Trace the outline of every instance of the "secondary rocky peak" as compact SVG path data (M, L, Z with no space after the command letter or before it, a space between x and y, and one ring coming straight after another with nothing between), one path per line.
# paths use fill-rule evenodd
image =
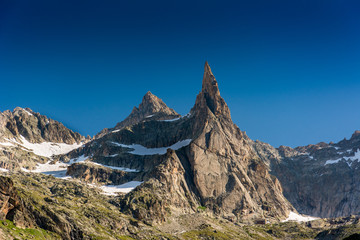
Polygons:
M5 111L2 113L0 113L0 139L14 139L20 140L22 135L28 142L34 143L51 142L60 143L64 143L71 144L78 143L85 139L85 138L78 133L74 132L66 127L61 123L57 121L50 119L44 115L42 115L33 111L29 108L16 107L13 111Z
M154 95L149 91L144 95L144 96L141 103L138 108L139 112L143 113L144 114L152 114L160 112L165 113L171 115L177 115L177 113L172 109L167 106L161 99Z
M353 139L359 136L360 136L360 131L358 130L357 130L352 134L351 139Z
M206 60L204 68L204 72L202 86L202 91L198 95L194 106L191 112L199 112L203 113L208 109L217 117L221 116L226 118L231 119L230 112L229 108L224 100L220 95L218 84L215 78L207 61Z
M169 107L159 98L153 94L149 90L144 96L141 103L138 107L134 107L130 115L124 120L118 123L117 124L114 129L120 129L127 126L135 124L144 120L145 119L152 118L157 120L170 119L175 118L180 116L176 111ZM96 137L97 138L104 136L108 132L112 129L105 129L99 133Z

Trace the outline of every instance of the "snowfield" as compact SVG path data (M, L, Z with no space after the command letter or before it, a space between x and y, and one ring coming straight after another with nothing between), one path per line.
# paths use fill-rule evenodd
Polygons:
M303 216L291 211L290 212L290 213L287 219L282 221L283 222L292 221L303 222L312 221L320 218L317 218L309 216Z
M51 159L53 155L65 154L73 150L82 146L82 144L71 144L47 142L39 143L31 143L22 136L20 136L22 142L19 142L14 139L4 139L8 142L0 142L0 146L8 147L9 146L19 146L24 150L32 152L37 155L47 157ZM65 179L70 180L74 179L70 176L66 176L67 167L74 163L85 162L89 157L82 155L78 157L71 160L67 163L63 162L57 162L52 164L49 160L47 163L43 164L38 163L34 170L30 170L23 168L21 168L22 171L32 173L40 173L53 176L57 178ZM108 195L117 195L117 193L127 193L131 191L142 183L138 181L132 181L119 185L91 186L97 187L102 190L103 194ZM128 172L139 172L135 169L131 169L123 167L115 167L92 162L91 163L112 169L125 171ZM175 150L183 146L188 144L187 140L176 143L172 146ZM0 172L7 172L10 170L0 168ZM119 154L108 155L107 157L115 157Z
M119 170L127 172L140 172L136 169L132 169L123 167L118 167L106 165L100 164L95 162L91 162L92 164L101 166L115 170Z
M137 144L128 145L115 142L110 142L113 144L120 147L134 149L128 152L135 155L154 155L158 154L161 155L166 154L168 148L172 149L173 150L177 150L185 146L189 145L192 140L193 139L187 139L178 142L168 147L154 148L147 148L141 145Z
M74 179L70 176L66 176L67 167L74 163L77 163L86 161L89 158L82 155L77 158L72 159L67 163L61 162L57 162L51 165L51 161L44 164L37 164L36 170L29 170L22 168L21 170L25 172L40 173L53 176L57 178L70 180ZM92 184L88 184L94 187L97 187L102 190L104 195L115 195L118 193L127 193L134 189L134 188L142 183L137 181L131 181L121 185L107 185L99 187ZM137 172L139 170L120 167L115 167L106 165L98 164L100 163L90 162L93 164L102 166L113 169L125 171L130 172ZM0 171L8 171L5 169L0 169Z
M103 192L103 194L108 195L117 195L117 193L127 193L131 191L135 188L143 183L144 182L136 181L132 181L119 185L109 185L101 186L100 188Z
M61 162L57 162L51 165L51 161L46 162L48 163L42 164L37 163L36 169L32 170L28 170L22 167L22 171L36 173L42 173L48 175L53 175L54 177L66 179L71 178L70 176L66 176L67 168L69 166L74 163L83 162L89 158L82 155L77 158L73 159L72 159L67 163Z
M15 139L5 139L9 142L5 143L1 143L1 145L8 144L15 144L19 145L24 148L24 150L32 152L37 155L46 157L50 158L53 155L65 154L69 152L82 146L83 145L82 143L78 144L76 143L72 144L58 143L51 142L35 143L31 143L24 138L26 137L20 136L21 140L21 143L16 141Z

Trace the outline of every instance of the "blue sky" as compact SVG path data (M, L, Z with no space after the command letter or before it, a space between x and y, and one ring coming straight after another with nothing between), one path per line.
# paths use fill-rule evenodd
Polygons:
M360 86L360 18L358 1L323 0L279 1L258 0L246 1L134 1L24 1L2 0L0 4L0 111L26 106L61 122L84 135L94 135L105 127L111 127L126 117L141 101L143 95L149 90L181 114L185 114L190 110L201 87L204 61L208 61L218 81L221 93L231 110L233 121L253 139L258 139L276 146L282 145L295 146L320 142L338 141L360 128L359 94Z

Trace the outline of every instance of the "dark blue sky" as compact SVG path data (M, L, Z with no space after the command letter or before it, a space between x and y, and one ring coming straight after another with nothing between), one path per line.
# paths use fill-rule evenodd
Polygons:
M127 116L148 90L152 92L181 114L185 114L190 110L201 87L204 61L208 60L219 83L221 93L230 108L234 122L252 138L267 142L275 146L284 145L295 146L326 141L338 141L360 128L360 13L359 1L327 0L271 1L267 0L231 1L81 1L29 1L1 0L0 5L0 111L20 106L27 107L60 121L72 129L84 134L93 135L105 127L112 127Z

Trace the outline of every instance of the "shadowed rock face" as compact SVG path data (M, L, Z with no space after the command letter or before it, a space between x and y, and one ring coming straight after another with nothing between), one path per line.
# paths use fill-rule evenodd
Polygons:
M135 168L141 172L141 180L146 182L126 196L125 200L120 202L123 210L132 213L134 217L162 222L169 216L168 209L177 214L187 213L196 211L197 206L204 206L216 214L235 221L250 222L257 218L284 219L293 208L282 195L282 189L278 180L269 174L266 166L259 157L253 147L253 141L232 122L229 108L220 94L217 82L208 64L206 62L201 91L198 95L189 116L174 118L177 114L156 97L148 92L139 107L134 109L130 116L116 126L117 131L110 131L70 154L70 158L83 154L91 156L91 160L108 165ZM132 154L132 143L151 149L169 147L176 143L191 138L191 143L180 149L173 150L159 155L142 155ZM134 205L134 201L141 209L141 213ZM149 202L154 202L154 208ZM170 121L162 119L174 119ZM72 170L72 176L76 175Z
M282 146L276 149L266 144L259 142L255 143L258 154L263 156L262 159L266 159L272 174L278 177L283 187L285 196L299 212L310 215L320 217L334 217L347 216L360 213L360 206L357 201L360 197L360 188L359 184L360 180L360 158L357 154L360 148L360 136L359 131L356 131L349 140L343 140L337 143L325 143L313 144L301 147L293 148Z

